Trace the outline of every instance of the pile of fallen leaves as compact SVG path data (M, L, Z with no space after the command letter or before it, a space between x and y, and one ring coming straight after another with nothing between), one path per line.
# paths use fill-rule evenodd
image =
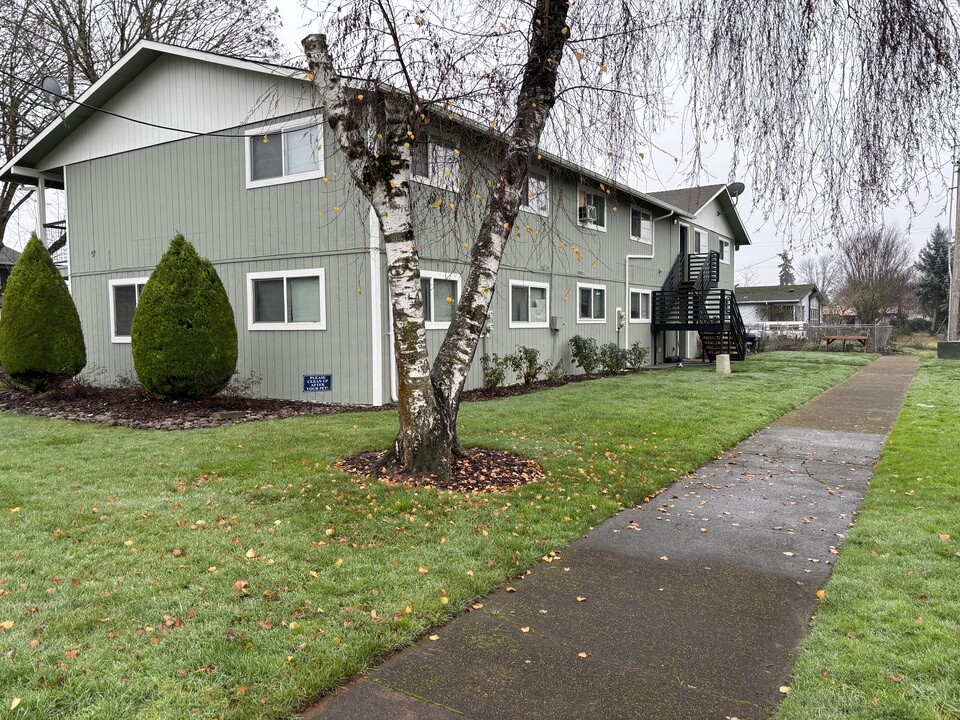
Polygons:
M450 478L441 479L434 476L424 477L405 475L381 467L375 476L378 480L407 487L430 487L467 493L502 492L542 479L544 474L540 465L534 461L521 458L507 451L474 450L465 457L454 459ZM384 453L379 451L354 456L337 464L341 470L369 479L374 479L373 469Z

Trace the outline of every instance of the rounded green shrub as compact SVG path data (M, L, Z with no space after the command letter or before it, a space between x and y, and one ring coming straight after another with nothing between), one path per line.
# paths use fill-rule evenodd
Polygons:
M223 285L212 264L198 255L192 245L178 232L142 290L133 318L131 340L134 367L139 380L148 392L161 397L175 399L199 399L215 394L225 387L235 372L238 352L237 331L231 306Z
M74 376L82 370L86 363L85 346L79 316L65 282L42 243L34 233L18 260L7 282L0 314L0 364L13 382L37 390L43 390L56 383Z

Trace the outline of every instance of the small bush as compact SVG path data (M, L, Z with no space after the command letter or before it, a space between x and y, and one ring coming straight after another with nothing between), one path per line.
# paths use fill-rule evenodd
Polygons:
M645 363L649 355L649 351L647 347L641 345L640 341L635 341L630 347L628 351L628 362L631 368L638 371Z
M540 362L540 354L537 349L523 346L518 346L517 351L506 358L510 367L522 380L524 385L529 385L536 381L540 374L548 372L550 368L549 362Z
M485 354L480 359L483 378L483 385L485 389L493 389L502 386L505 380L509 356L502 357L495 353L492 356Z
M563 365L563 361L559 360L554 366L547 371L546 375L546 379L551 382L559 382L563 380L564 376Z
M623 372L628 368L629 354L627 350L621 348L614 343L608 343L601 346L599 350L600 363L606 373L617 374Z
M211 263L198 255L193 247L178 233L151 275L142 292L134 314L131 337L134 366L139 380L146 390L154 395L167 398L200 399L217 393L228 384L235 371L238 351L237 332L232 309L224 287Z
M599 348L596 340L592 338L587 338L577 335L570 339L571 351L574 364L579 367L588 375L595 373L600 365L600 361Z
M85 345L78 313L65 283L42 243L34 233L13 269L4 291L4 304L0 321L0 361L8 377L16 384L39 390L44 390L74 376L82 370L86 363Z

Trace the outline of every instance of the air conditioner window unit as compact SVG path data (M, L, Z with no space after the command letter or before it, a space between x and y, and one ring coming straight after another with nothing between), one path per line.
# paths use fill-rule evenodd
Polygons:
M597 210L596 206L587 205L579 207L579 220L582 221L596 222L597 218Z

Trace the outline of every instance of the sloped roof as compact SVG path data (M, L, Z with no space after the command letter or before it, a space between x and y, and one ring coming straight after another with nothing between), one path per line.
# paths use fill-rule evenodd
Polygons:
M15 264L19 258L21 253L11 248L5 246L0 248L0 265L11 266Z
M715 199L721 208L720 213L724 215L732 230L734 242L737 247L751 244L748 232L736 208L736 203L730 193L726 184L705 185L654 192L648 194L660 201L681 209L695 217L709 205Z
M699 186L654 192L648 193L670 204L685 210L694 215L718 195L720 191L726 188L726 184L714 184L716 185Z
M737 287L735 291L738 303L742 304L761 303L778 303L783 304L798 303L810 294L815 293L822 301L822 297L814 284L796 284L792 285L759 286L745 287Z
M37 185L37 177L43 177L48 187L63 189L63 179L54 173L37 171L34 166L46 155L118 93L161 56L170 55L237 68L281 78L294 77L305 82L306 70L261 61L247 60L153 41L141 40L65 110L62 115L53 119L39 134L0 169L0 180ZM544 151L540 153L544 159L572 172L595 180L614 190L622 192L683 217L691 217L692 214L651 193L647 193L605 176L599 172ZM458 118L465 126L484 131L488 129L467 118ZM220 129L211 127L201 129L205 132ZM200 133L181 131L187 136Z

